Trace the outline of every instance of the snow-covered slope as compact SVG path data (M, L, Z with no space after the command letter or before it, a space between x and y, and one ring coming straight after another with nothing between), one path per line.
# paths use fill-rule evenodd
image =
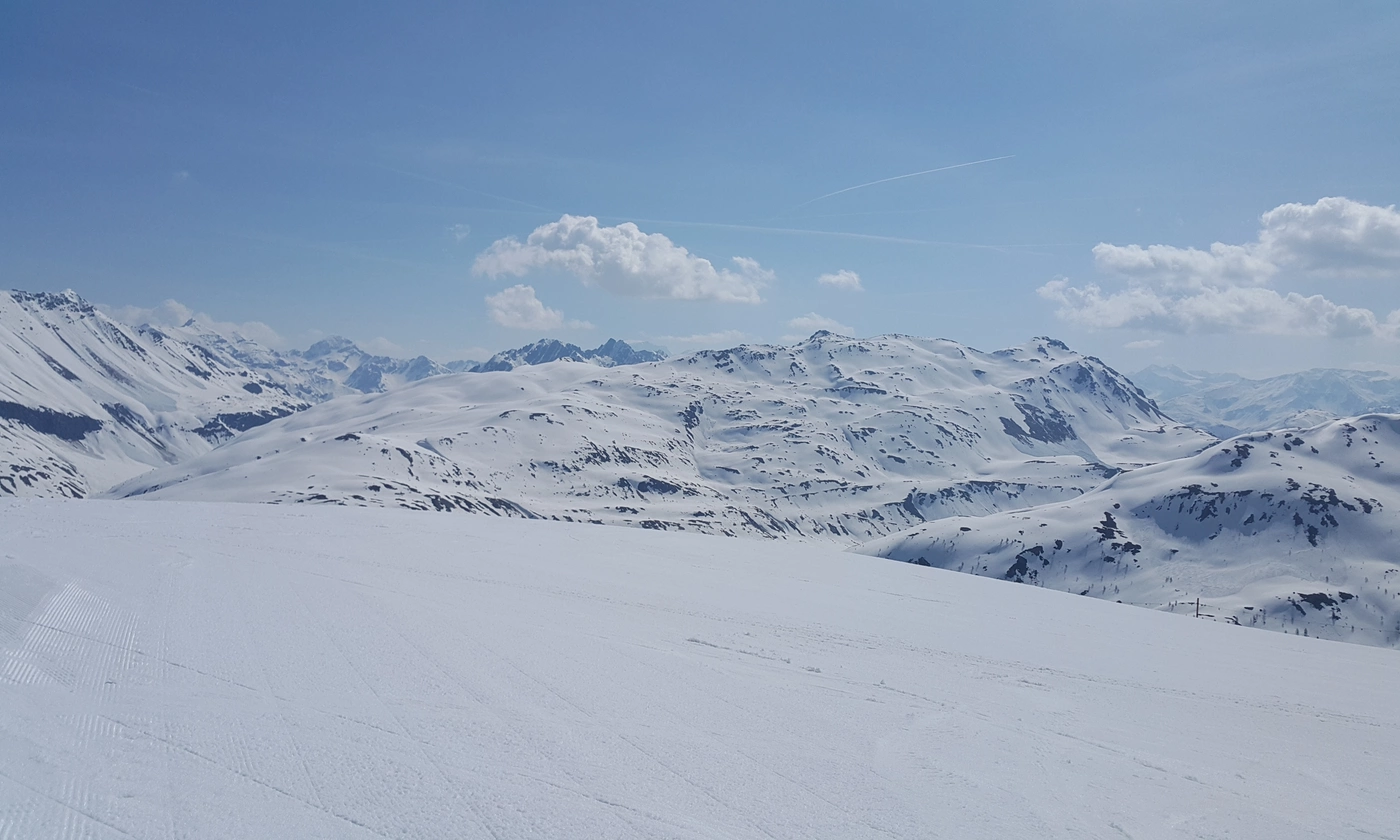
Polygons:
M239 431L304 408L325 396L329 383L275 364L266 350L249 341L203 332L192 322L183 329L184 337L151 328L131 328L109 319L72 292L54 293L0 292L0 495L86 495L159 465L173 463L205 451Z
M1187 371L1171 366L1153 366L1133 375L1133 381L1158 402L1164 413L1223 437L1261 430L1308 427L1336 418L1400 411L1400 377L1376 371L1316 369L1254 381L1236 375Z
M379 396L338 399L246 435L197 459L127 482L114 494L174 499L336 503L487 512L735 534L820 537L850 544L952 513L978 513L1077 496L1119 469L1196 453L1213 439L1165 417L1121 375L1051 339L1037 339L1022 347L986 354L950 341L891 336L859 341L823 332L793 347L749 346L612 369L561 361L507 372L435 377Z
M960 838L1316 838L1368 840L1397 834L1400 672L1394 651L1268 634L848 554L830 548L560 524L326 508L37 501L0 503L0 826L1 838L621 838L777 840Z
M1202 613L1213 620L1376 645L1400 646L1400 415L1369 415L1302 430L1254 434L1227 440L1195 457L1126 472L1075 500L980 518L950 518L861 546L862 552L1193 615L1199 597Z

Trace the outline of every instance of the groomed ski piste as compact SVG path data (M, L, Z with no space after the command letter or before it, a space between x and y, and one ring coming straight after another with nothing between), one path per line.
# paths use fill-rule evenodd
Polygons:
M1394 838L1400 835L1400 724L1394 711L1400 683L1395 651L1194 620L1056 591L848 553L831 546L488 517L436 516L390 509L42 499L0 503L0 838L922 838Z

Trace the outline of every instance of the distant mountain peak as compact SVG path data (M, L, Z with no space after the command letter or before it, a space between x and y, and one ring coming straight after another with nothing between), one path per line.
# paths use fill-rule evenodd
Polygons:
M349 339L338 335L333 335L312 344L307 350L302 352L303 357L310 359L318 359L334 353L347 352L361 352L357 345Z
M550 338L546 338L521 347L500 352L474 368L473 372L486 372L507 371L522 366L544 364L556 361L571 361L597 364L606 367L661 361L666 355L654 351L636 350L624 341L612 338L595 348L586 350L577 345Z

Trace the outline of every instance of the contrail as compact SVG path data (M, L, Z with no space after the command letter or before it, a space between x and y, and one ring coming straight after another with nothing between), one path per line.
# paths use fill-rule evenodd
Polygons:
M820 196L797 205L791 209L797 209L834 196L856 190L880 184L919 176L1013 158L1015 154L997 157L935 168L877 180L845 188Z

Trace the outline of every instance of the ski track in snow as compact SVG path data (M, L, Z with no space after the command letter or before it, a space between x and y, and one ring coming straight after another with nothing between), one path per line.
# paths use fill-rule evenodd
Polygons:
M0 506L0 840L42 837L617 838L1400 837L1396 652L1211 624L1031 587L843 553L832 548L484 517L427 517L409 512L214 504L25 500Z

